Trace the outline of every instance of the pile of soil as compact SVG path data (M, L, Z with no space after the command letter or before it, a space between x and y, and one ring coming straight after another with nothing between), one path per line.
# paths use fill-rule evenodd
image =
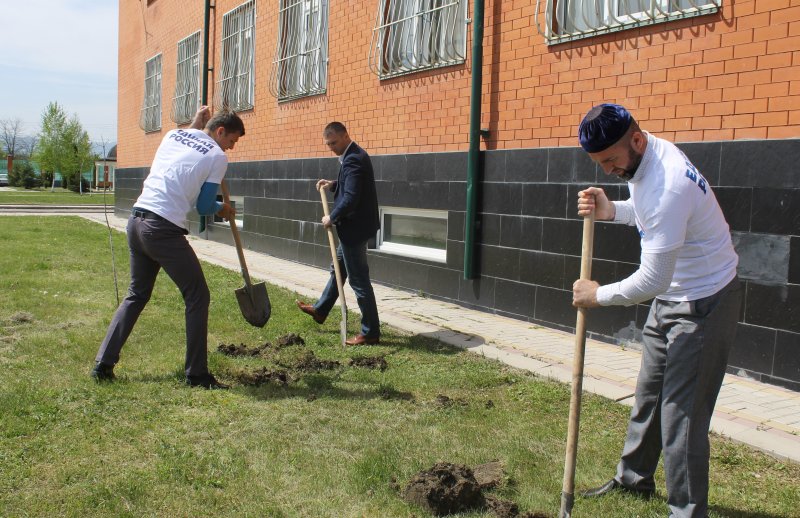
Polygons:
M257 348L252 349L241 343L238 345L232 344L234 343L228 344L220 343L217 348L219 352L225 355L234 357L239 356L259 356L264 348L269 346L268 342Z
M257 386L274 381L275 382L281 385L286 385L290 380L288 374L284 371L280 370L272 371L267 370L264 366L260 368L250 371L242 371L235 373L231 373L231 376L235 378L238 382L244 385Z
M378 369L382 372L388 368L388 365L384 357L359 357L350 359L349 366L358 367L362 367L374 369Z
M293 364L289 366L285 365L281 365L295 371L312 372L317 372L321 370L331 370L340 367L341 364L337 361L333 360L322 360L316 357L313 351L308 350Z
M13 313L10 317L10 321L14 324L29 323L34 321L34 317L32 313L21 311Z
M280 337L276 340L275 347L279 349L290 346L296 345L305 346L305 342L302 337L294 333L290 333Z
M431 469L417 473L401 493L402 498L406 501L424 508L436 516L444 516L455 513L486 509L499 518L549 518L547 514L536 512L520 513L518 506L514 502L501 499L491 494L484 495L483 491L498 487L506 480L502 462L492 462L477 466L474 471L466 466L441 462L436 464Z
M451 398L445 395L439 394L434 400L435 405L441 408L449 408L455 406L459 406L463 407L468 406L468 401L461 398Z

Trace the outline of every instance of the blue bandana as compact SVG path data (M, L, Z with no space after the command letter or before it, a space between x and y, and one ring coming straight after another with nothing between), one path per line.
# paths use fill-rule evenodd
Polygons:
M578 134L580 143L584 150L589 153L596 153L606 149L620 140L630 128L633 118L624 107L614 104L602 104L592 108L584 118L580 125Z

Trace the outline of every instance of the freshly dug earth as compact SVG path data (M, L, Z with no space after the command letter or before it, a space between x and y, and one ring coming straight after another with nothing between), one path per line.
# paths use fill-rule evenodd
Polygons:
M234 343L228 344L220 343L217 348L219 352L227 356L258 356L264 348L269 347L269 343L266 343L262 346L253 349L249 348L242 343L238 345L232 344Z
M272 371L268 370L264 367L250 371L243 371L232 373L231 374L237 381L244 385L256 386L271 382L273 381L282 385L286 385L290 380L288 374L284 371L280 370Z
M485 507L485 501L480 488L471 470L465 466L441 462L436 464L430 469L419 473L412 478L402 493L402 498L406 501L419 506L438 516L442 516Z
M468 402L464 399L458 398L453 399L445 395L440 394L435 397L435 404L442 408L449 408L453 406L468 406Z
M402 498L406 501L421 507L438 516L443 516L464 511L487 509L499 518L549 518L547 514L536 512L520 513L517 503L501 499L491 494L484 495L482 491L495 488L503 484L506 478L502 462L495 461L477 466L472 470L466 466L441 462L436 464L429 470L420 472L412 479L401 493Z
M382 372L386 370L388 367L386 360L382 357L358 357L356 358L352 358L349 362L349 366L358 367L362 367L374 369L378 369Z
M305 346L305 342L303 338L298 335L294 333L290 333L279 337L276 341L275 347L279 349L282 348L294 345L298 345Z

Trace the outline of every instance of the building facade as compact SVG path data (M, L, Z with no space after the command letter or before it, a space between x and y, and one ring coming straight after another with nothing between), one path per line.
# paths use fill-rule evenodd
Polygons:
M245 246L279 257L324 267L330 260L315 180L336 177L338 163L323 144L321 129L332 120L344 122L353 138L373 156L383 226L369 255L375 281L551 327L571 330L575 321L570 288L579 271L582 223L576 215L576 192L589 185L601 185L613 200L627 197L627 186L605 176L577 146L576 127L591 105L612 101L628 107L644 129L678 144L714 188L732 231L747 292L729 370L800 391L800 131L800 4L795 0L658 0L649 3L636 0L279 0L217 0L213 9L174 0L120 1L119 116L115 211L128 215L161 138L168 129L185 125L202 99L238 110L247 131L231 154L227 178L241 213ZM619 224L596 224L593 275L601 284L622 278L636 270L640 251L636 232ZM587 326L593 337L622 344L636 343L649 306L593 309ZM467 173L473 81L480 83L481 136L475 226L467 232ZM202 231L196 215L191 230L209 239L229 241L227 228L213 223ZM482 67L473 71L473 31L482 22ZM475 273L465 275L463 258L474 250ZM464 246L467 233L475 237L473 247ZM483 18L476 16L476 5L485 4Z

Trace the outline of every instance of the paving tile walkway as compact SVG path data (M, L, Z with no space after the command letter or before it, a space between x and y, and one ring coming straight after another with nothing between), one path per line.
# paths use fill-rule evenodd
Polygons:
M468 309L457 305L376 284L375 289L382 322L407 332L425 335L553 380L570 383L574 342L574 335L522 321ZM713 431L771 454L778 458L800 462L800 393L729 374L725 377L711 425ZM601 395L630 406L640 363L640 352L593 340L586 341L584 390ZM327 271L251 251L245 251L250 273L254 277L296 292L309 299L317 298L328 276ZM239 269L235 247L192 237L190 242L202 260L234 270ZM109 213L111 227L124 231L126 221ZM82 214L88 219L105 225L105 214ZM348 285L345 290L349 301L356 300Z

